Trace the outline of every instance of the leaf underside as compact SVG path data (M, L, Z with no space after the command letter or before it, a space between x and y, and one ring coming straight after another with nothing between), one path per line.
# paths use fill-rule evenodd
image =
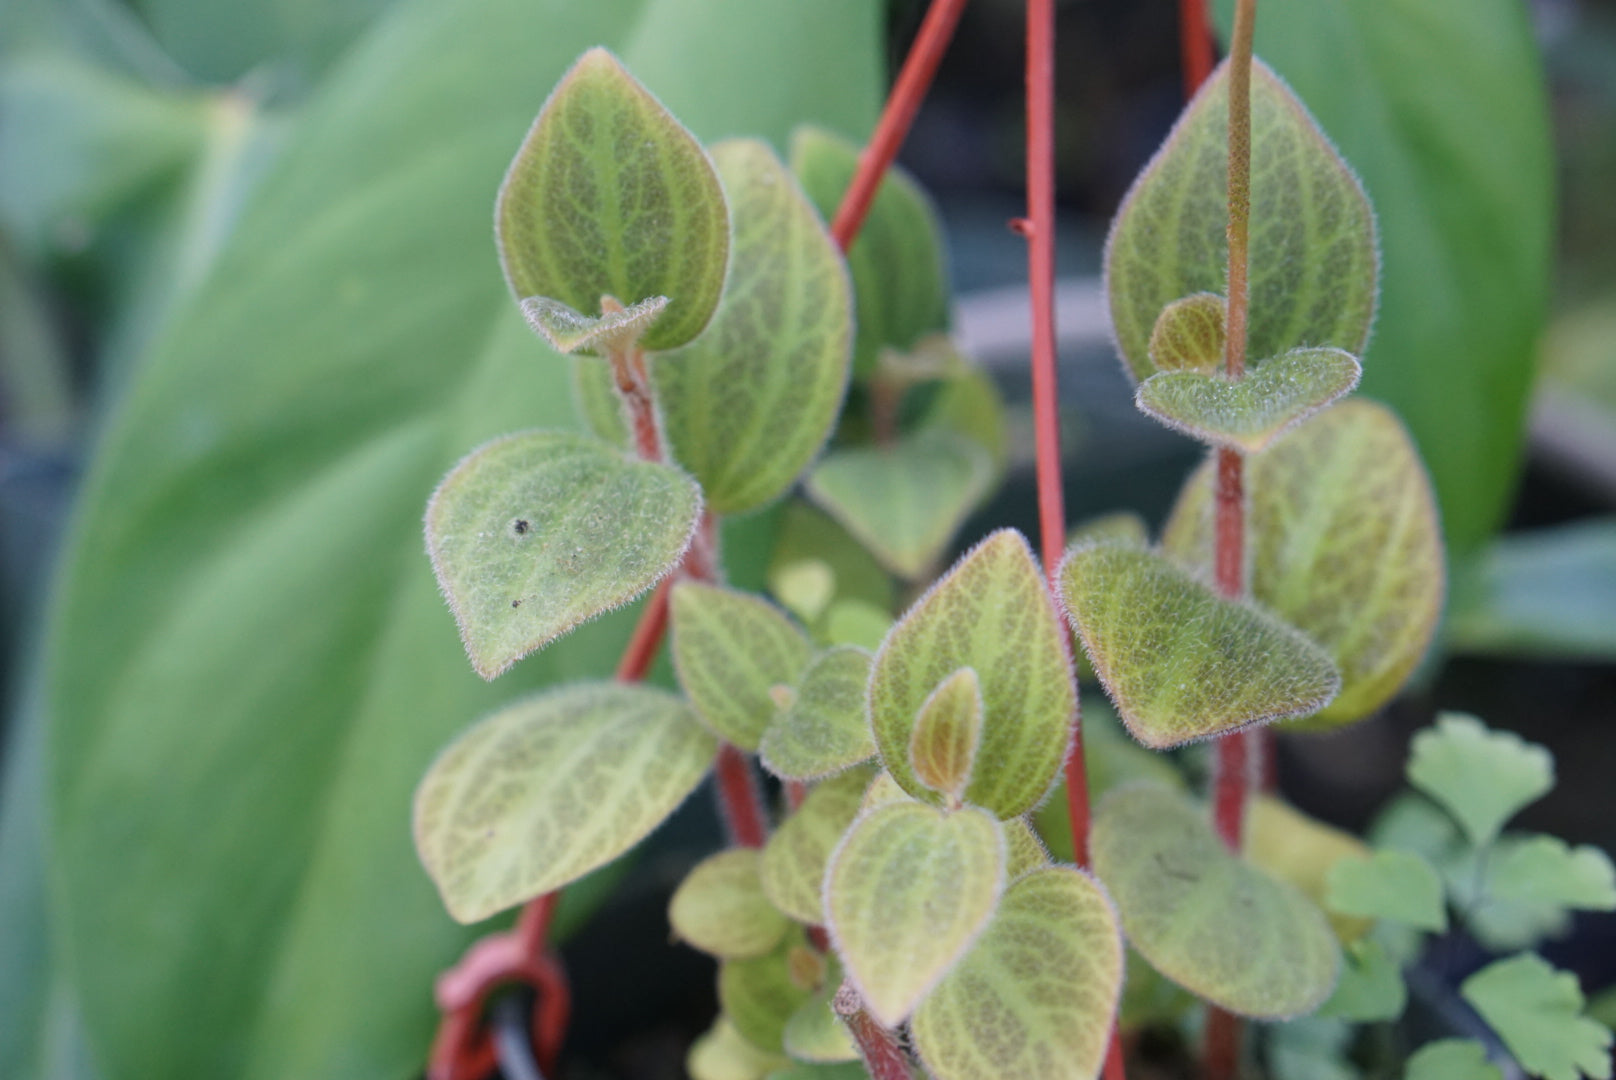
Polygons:
M1135 398L1140 409L1163 423L1211 445L1236 448L1252 454L1262 451L1278 436L1351 391L1357 384L1362 368L1352 355L1338 349L1303 347L1260 362L1237 381L1218 374L1189 370L1161 371L1140 383Z
M1375 308L1378 255L1373 214L1360 185L1292 91L1260 60L1251 70L1252 139L1249 356L1269 358L1302 346L1329 346L1359 355L1366 343ZM1134 183L1112 225L1105 256L1105 279L1117 345L1133 378L1143 380L1155 372L1148 341L1162 311L1173 302L1196 293L1225 294L1227 261L1226 223L1228 66L1224 63L1201 88L1154 159Z
M440 586L455 614L471 663L484 678L494 678L522 658L580 624L638 596L676 566L690 543L701 509L700 491L683 473L664 465L630 459L595 439L566 432L531 432L499 438L472 452L446 476L429 503L426 516L427 545Z
M1071 550L1062 564L1059 579L1067 610L1101 681L1129 731L1146 746L1164 748L1211 737L1254 724L1314 713L1335 695L1340 680L1330 659L1302 634L1250 604L1227 600L1157 553L1130 545L1103 544Z
M539 694L487 717L449 746L432 766L416 792L413 829L418 852L450 912L458 921L471 923L565 885L628 850L664 821L706 775L717 751L716 740L699 725L688 706L670 693L648 687L607 683L575 685Z
M1115 901L1127 939L1159 971L1206 1000L1241 1015L1270 1020L1285 1019L1309 1013L1329 995L1335 984L1340 960L1335 938L1320 910L1295 888L1273 879L1229 853L1195 807L1167 788L1137 783L1113 791L1097 808L1092 837L1094 868Z
M668 305L667 297L658 296L640 300L626 308L604 312L599 316L587 316L558 301L545 297L527 297L520 302L520 309L529 326L555 351L564 355L576 352L600 354L633 346Z
M1327 728L1371 714L1396 692L1426 651L1442 608L1445 568L1440 526L1430 485L1413 444L1395 415L1380 404L1360 398L1343 401L1289 433L1246 463L1251 592L1255 600L1306 634L1332 656L1342 676L1342 693L1305 726ZM1209 462L1188 480L1161 535L1165 552L1200 571L1212 565L1214 476Z

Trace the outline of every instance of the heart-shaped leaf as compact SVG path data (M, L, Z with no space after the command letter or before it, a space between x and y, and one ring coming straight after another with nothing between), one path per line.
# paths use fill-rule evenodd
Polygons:
M951 813L907 800L880 805L859 817L833 854L826 872L824 899L827 925L843 965L873 1017L887 1027L897 1026L967 950L990 920L1005 886L1006 851L1001 825L992 815L971 806Z
M1012 883L1031 872L1049 866L1052 861L1050 853L1043 840L1025 817L1018 817L1003 821L1007 851L1007 879Z
M994 469L988 452L971 440L949 431L928 430L901 437L891 445L837 449L826 455L809 474L806 484L808 495L840 523L894 573L909 579L921 578L937 562L963 522L992 484Z
M965 666L946 677L923 703L916 715L909 748L910 765L917 779L928 788L946 796L956 805L969 783L975 759L981 743L984 709L980 682L974 670Z
M668 919L674 933L688 944L721 959L744 959L769 953L785 936L791 922L765 896L760 881L761 852L754 848L732 848L709 857L692 869L670 899Z
M1094 1080L1107 1050L1123 980L1123 946L1116 914L1101 887L1077 869L1059 867L1034 871L1009 887L982 937L916 1010L911 1026L919 1056L936 1080L999 1080L1008 1076L1042 1080Z
M720 1015L712 1028L693 1042L686 1058L685 1067L692 1080L756 1080L771 1075L773 1071L790 1065L790 1059L780 1052L763 1050L742 1035L728 1018Z
M725 961L720 967L718 982L719 1001L724 1015L746 1039L764 1050L776 1052L783 1050L783 1034L789 1020L810 997L813 988L801 985L793 973L793 952L808 949L802 931L795 928L772 952L755 958Z
M1328 997L1336 981L1340 959L1335 937L1320 910L1292 886L1273 879L1232 855L1195 808L1169 789L1139 783L1114 790L1097 808L1091 840L1094 868L1115 901L1128 941L1159 971L1201 997L1234 1013L1262 1019L1286 1019L1310 1012Z
M725 294L708 329L688 347L657 357L651 369L675 459L696 477L715 512L734 515L758 507L782 494L819 453L840 411L850 368L853 329L851 288L841 255L792 176L765 143L751 139L726 141L713 147L713 157L729 197L735 230Z
M1334 348L1300 348L1260 362L1242 378L1231 380L1219 374L1190 370L1159 371L1139 384L1135 399L1141 411L1178 430L1213 445L1233 447L1254 454L1266 448L1277 436L1351 391L1357 384L1362 369L1353 355Z
M789 1018L783 1033L783 1045L789 1056L798 1061L821 1063L858 1061L859 1053L844 1023L834 1008L834 999L842 984L843 976L839 964L832 958L827 958L826 971L819 989Z
M909 351L926 334L948 328L950 294L941 228L934 207L919 185L900 167L887 170L858 235L846 256L855 289L856 328L855 369L861 376L872 373L882 346ZM860 148L820 128L802 127L792 135L790 166L827 222L832 219L857 168Z
M1226 336L1226 300L1220 294L1198 293L1174 301L1166 306L1156 320L1148 342L1148 356L1158 372L1185 370L1211 373L1224 365Z
M774 690L794 687L812 658L812 647L805 634L778 609L760 597L735 590L683 580L674 587L671 602L672 653L679 680L703 721L718 735L745 750L756 751L763 733L779 709Z
M1442 607L1444 568L1441 532L1429 483L1412 444L1398 419L1383 406L1361 398L1341 402L1246 463L1252 597L1330 652L1342 676L1342 692L1309 725L1335 725L1367 716L1394 694L1426 651ZM1162 543L1166 552L1197 569L1211 566L1214 480L1210 463L1189 479L1164 529Z
M778 908L802 923L816 925L824 923L823 890L826 866L831 854L859 813L861 805L872 778L872 770L861 767L817 784L802 803L770 838L765 847L761 867L761 880L765 893Z
M576 352L601 354L633 346L668 305L668 298L660 296L643 299L626 308L616 305L602 305L606 310L598 317L587 316L560 302L546 297L536 296L522 299L520 309L529 326L555 350L564 355ZM602 371L607 371L604 365L598 365Z
M427 545L440 586L454 612L466 649L478 673L491 680L523 657L579 625L636 597L674 568L687 550L701 511L700 491L688 477L669 466L631 459L594 439L566 432L531 432L499 438L472 452L447 475L433 495L426 513Z
M1154 551L1127 545L1104 544L1071 549L1061 566L1059 578L1067 610L1100 679L1127 728L1142 744L1159 749L1208 738L1250 725L1315 713L1336 694L1341 680L1328 656L1300 633L1252 605L1226 599Z
M762 762L775 775L792 780L810 780L834 774L870 758L875 752L866 714L866 693L872 656L866 649L841 645L826 652L812 662L795 689L790 706L776 716L765 731L759 749Z
M1377 259L1374 217L1361 187L1297 97L1260 60L1250 70L1252 141L1249 350L1253 357L1275 356L1301 346L1331 346L1358 355L1366 342L1375 308ZM1227 260L1228 69L1226 63L1202 86L1151 163L1136 180L1114 220L1106 248L1105 279L1117 345L1133 377L1142 381L1156 370L1149 353L1149 339L1165 307L1194 293L1225 293Z
M531 697L484 719L451 744L433 764L417 791L413 816L416 848L453 918L469 924L566 884L627 851L663 822L707 774L718 746L679 698L648 686L609 684L577 684Z
M937 804L943 798L920 781L910 764L910 751L917 714L939 684L963 666L977 672L984 708L981 740L965 799L1006 819L1034 808L1048 792L1064 760L1077 705L1066 633L1026 539L1011 530L1000 530L972 549L890 631L872 666L869 699L871 728L887 771L911 796Z
M668 350L690 341L709 323L723 289L729 246L729 222L722 186L698 141L607 51L598 47L585 53L554 89L514 159L500 189L496 209L496 232L507 281L518 300L544 296L587 316L600 310L603 296L632 305L654 297L667 297L667 309L645 331L639 343L648 350Z

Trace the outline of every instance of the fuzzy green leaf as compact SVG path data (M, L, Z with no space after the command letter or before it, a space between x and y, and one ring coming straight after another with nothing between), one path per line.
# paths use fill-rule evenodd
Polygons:
M1308 724L1322 726L1350 722L1372 713L1397 691L1426 651L1442 609L1445 571L1440 527L1430 486L1413 444L1395 415L1377 403L1355 398L1338 404L1246 462L1250 580L1253 599L1302 631L1333 657L1342 677L1342 693ZM1214 479L1210 462L1189 479L1163 532L1163 549L1194 568L1211 567Z
M1225 334L1226 300L1216 293L1198 293L1173 301L1162 310L1153 327L1148 342L1148 356L1157 371L1191 371L1210 373L1222 366L1225 360Z
M782 911L804 924L816 925L824 923L823 885L828 859L859 812L864 795L871 782L871 769L856 769L817 784L799 806L770 838L765 848L760 871L762 886L767 896Z
M696 477L715 512L733 514L756 508L783 493L820 451L839 414L849 375L853 326L851 289L842 258L811 205L766 143L750 139L724 141L713 148L713 157L729 197L734 225L733 247L725 294L707 331L686 347L656 358L652 373L675 459Z
M776 1052L783 1051L783 1033L790 1018L810 997L813 989L799 985L793 974L792 952L807 948L801 930L795 930L769 953L755 958L725 961L719 966L718 995L723 1013L742 1036L763 1050Z
M1525 953L1495 962L1469 978L1460 987L1461 994L1490 1025L1529 1074L1552 1080L1610 1080L1612 1030L1583 1014L1584 1000L1575 975L1557 970L1536 954Z
M847 258L854 285L856 308L855 370L862 376L873 371L882 346L908 351L926 334L948 328L950 294L941 227L929 198L905 171L894 166L887 172ZM826 221L831 220L856 170L860 148L824 130L805 126L794 133L790 153L791 167Z
M1242 853L1254 866L1279 880L1290 883L1323 909L1341 942L1360 940L1372 927L1372 919L1343 914L1327 906L1330 873L1337 864L1349 858L1367 858L1372 851L1360 838L1306 815L1272 795L1258 793L1250 800L1245 814Z
M1006 851L1002 827L991 815L975 807L949 812L907 800L882 805L860 816L831 857L825 880L826 924L843 965L873 1017L889 1028L901 1023L974 942L992 916L1005 887Z
M1431 865L1419 856L1405 851L1380 850L1367 857L1353 856L1338 860L1328 873L1327 908L1346 915L1394 920L1426 931L1441 932L1447 930L1447 916L1444 904L1442 881Z
M1428 1043L1409 1057L1403 1080L1503 1080L1500 1069L1488 1062L1486 1048L1480 1043L1471 1039L1450 1038Z
M826 652L812 662L797 685L790 706L775 717L763 734L759 750L762 763L775 775L792 780L811 780L837 773L874 756L875 748L866 718L865 699L872 656L867 650L851 646L838 646Z
M893 445L845 448L831 451L810 472L806 482L807 493L893 572L910 580L922 577L939 560L962 523L991 486L994 470L989 453L973 441L950 431L927 430L899 438Z
M1098 807L1091 841L1094 869L1115 900L1128 941L1165 975L1200 996L1234 1013L1264 1019L1285 1019L1308 1013L1328 997L1336 982L1340 959L1336 940L1321 912L1296 888L1273 879L1230 854L1196 808L1168 789L1139 783L1114 790Z
M1354 389L1362 370L1352 354L1333 348L1300 348L1260 362L1243 377L1233 381L1220 374L1189 370L1161 371L1140 383L1135 397L1139 409L1163 423L1211 445L1232 447L1252 454L1263 450L1279 435Z
M783 613L759 596L688 580L675 585L671 600L672 654L679 680L703 722L724 740L753 752L778 709L772 690L795 685L812 657L812 647L806 636Z
M909 748L910 767L920 783L958 803L970 781L974 762L981 743L984 709L980 682L974 670L965 666L946 677L922 704L916 715Z
M693 1043L684 1064L692 1080L761 1080L783 1066L789 1066L789 1059L781 1053L763 1050L742 1035L727 1017L720 1016L712 1028Z
M769 953L783 938L791 923L765 896L760 881L761 852L752 848L734 848L711 856L693 868L671 897L668 916L674 934L691 946L721 959L744 959Z
M1407 1006L1407 989L1400 969L1375 940L1368 939L1345 946L1341 977L1333 994L1320 1008L1317 1015L1362 1023L1397 1020Z
M1580 845L1573 849L1560 839L1550 836L1534 836L1507 844L1500 844L1487 863L1485 890L1489 900L1531 904L1544 904L1564 908L1605 911L1616 909L1616 871L1605 851L1591 845Z
M1003 821L1007 851L1007 879L1012 883L1031 872L1048 867L1052 861L1049 851L1042 839L1025 817L1017 817Z
M701 511L700 491L683 473L664 465L630 459L596 440L565 432L531 432L498 438L467 455L441 482L425 513L427 544L440 587L452 608L473 667L485 678L494 678L520 659L582 623L635 598L675 567L688 547Z
M672 813L709 770L718 747L684 703L667 692L638 685L580 684L533 696L484 719L451 744L432 765L415 795L414 833L417 849L454 919L471 923L571 882L629 850Z
M1149 527L1141 516L1131 511L1116 511L1080 521L1069 529L1066 540L1068 546L1090 543L1112 543L1131 544L1141 547L1149 547Z
M1131 733L1148 747L1165 748L1226 733L1250 725L1314 713L1334 697L1341 680L1328 656L1300 633L1251 604L1228 600L1154 551L1113 543L1070 550L1061 567L1058 579L1067 610L1099 678Z
M529 326L557 352L564 355L576 352L601 354L633 346L668 305L667 297L658 296L639 301L626 308L615 306L596 317L588 316L547 297L529 297L521 301L520 309Z
M834 999L841 986L843 978L840 966L833 957L827 957L825 974L818 989L789 1019L783 1032L783 1045L789 1056L800 1062L827 1063L854 1061L859 1060L859 1053L846 1027L834 1008Z
M1524 807L1547 793L1554 785L1554 762L1548 751L1508 731L1492 731L1473 716L1447 712L1439 717L1436 725L1415 734L1407 769L1408 781L1447 809L1464 829L1471 843L1479 847L1493 842L1503 824Z
M646 349L665 350L690 342L709 323L723 290L729 247L729 224L723 188L697 140L605 49L588 50L555 87L513 161L498 195L495 226L507 281L518 300L545 296L586 316L599 311L606 295L630 306L653 297L668 297L667 310L646 329L639 342Z
M1259 60L1251 71L1252 142L1249 353L1255 357L1275 356L1301 346L1331 346L1357 355L1366 343L1376 303L1377 240L1372 212L1361 187L1296 96ZM1223 294L1226 284L1228 77L1226 63L1203 85L1152 162L1136 180L1113 222L1105 256L1105 276L1117 346L1134 378L1142 380L1154 373L1148 341L1162 311L1176 300L1199 292Z
M898 784L917 799L937 803L943 798L921 783L908 762L916 715L937 686L960 667L971 667L978 675L984 706L982 738L965 800L1007 819L1029 811L1047 795L1065 757L1076 701L1067 636L1038 566L1024 538L1010 530L1000 530L972 549L911 609L885 639L872 667L869 702L871 727L885 767Z
M1123 946L1115 911L1102 889L1080 870L1059 867L1035 871L1009 887L982 937L916 1010L911 1026L916 1047L929 1072L939 1080L999 1080L1004 1077L1036 1077L1040 1080L1094 1080L1106 1052L1123 980Z

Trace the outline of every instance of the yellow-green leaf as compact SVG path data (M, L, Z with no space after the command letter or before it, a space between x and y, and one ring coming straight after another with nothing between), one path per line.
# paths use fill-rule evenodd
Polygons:
M789 1065L789 1058L778 1052L770 1052L758 1047L740 1033L728 1018L720 1016L712 1028L693 1043L686 1058L686 1069L692 1080L762 1080L778 1069Z
M783 1046L793 1060L814 1063L830 1063L859 1060L859 1053L845 1025L833 1007L834 999L842 984L842 971L833 958L827 958L826 971L819 988L788 1020L783 1032Z
M1373 919L1343 914L1326 906L1330 871L1343 859L1368 857L1370 847L1354 835L1311 818L1272 795L1258 794L1251 799L1245 813L1243 855L1254 865L1275 878L1292 884L1323 909L1341 942L1357 941L1372 928Z
M1007 851L1007 879L1012 883L1029 873L1049 866L1052 861L1049 850L1026 817L1016 817L1003 821Z
M530 432L497 439L472 452L447 475L429 501L426 516L427 545L440 587L452 608L473 667L487 679L580 624L635 598L675 567L688 547L701 511L701 492L684 473L665 465L635 460L592 438L564 432Z
M771 836L764 850L760 873L764 892L780 910L804 924L817 925L824 923L823 885L828 858L858 814L873 771L861 767L816 784L804 801Z
M1164 308L1153 326L1148 342L1148 354L1151 362L1158 371L1186 370L1211 373L1224 364L1226 304L1224 297L1214 293L1198 293L1175 300Z
M1123 947L1116 914L1101 887L1077 869L1057 867L1034 871L1010 886L982 937L916 1010L911 1026L919 1056L936 1080L1002 1080L1008 1076L1043 1080L1094 1080L1106 1052L1123 980Z
M917 713L935 688L952 673L965 666L976 671L984 705L982 736L965 800L1007 819L1034 808L1048 792L1064 760L1076 706L1067 635L1038 566L1024 538L1010 529L993 533L963 557L893 628L875 659L871 675L869 708L872 730L885 767L896 782L917 799L940 804L944 799L921 782L908 761Z
M1362 398L1337 404L1247 462L1246 477L1252 596L1307 635L1333 657L1342 677L1342 693L1308 724L1322 726L1350 722L1373 712L1397 691L1426 651L1443 604L1444 564L1441 533L1430 485L1412 442L1396 417L1383 406ZM1186 485L1163 532L1163 548L1194 568L1211 566L1213 477L1208 463Z
M1066 608L1100 680L1132 735L1148 747L1164 748L1214 736L1246 726L1315 713L1335 696L1341 680L1328 656L1302 634L1251 604L1227 599L1156 552L1128 545L1102 544L1072 549L1061 566L1059 580Z
M1169 789L1141 783L1114 790L1098 807L1091 839L1094 868L1115 901L1128 941L1162 973L1205 999L1232 1012L1261 1019L1287 1019L1310 1012L1328 997L1336 982L1340 959L1335 937L1320 910L1293 886L1277 881L1229 853L1196 808Z
M989 452L970 439L951 431L932 429L901 437L890 445L842 448L830 452L808 473L806 492L892 572L909 579L921 578L941 558L960 526L991 486L995 470Z
M1352 354L1334 348L1298 348L1260 362L1240 379L1231 380L1220 373L1191 370L1160 371L1140 383L1135 398L1141 411L1174 428L1211 445L1232 447L1252 454L1263 450L1279 435L1354 389L1362 369Z
M951 812L906 800L879 806L859 817L832 856L825 878L826 923L842 963L873 1017L889 1028L899 1024L971 946L992 915L1005 886L1006 853L1002 827L992 815L973 807Z
M1301 346L1331 346L1359 355L1367 339L1376 304L1377 249L1373 214L1360 185L1299 100L1260 60L1251 70L1252 141L1249 352L1252 357L1274 356ZM1194 293L1224 293L1226 285L1228 80L1226 64L1208 80L1187 108L1160 151L1135 182L1112 225L1105 258L1106 285L1118 348L1135 379L1144 380L1156 370L1149 353L1149 339L1165 307Z
M755 751L778 706L772 691L777 687L794 687L810 661L813 649L805 634L785 615L761 597L726 588L684 580L674 587L671 600L672 653L680 683L705 724L727 741L749 751Z
M723 1013L742 1036L763 1050L777 1053L783 1050L783 1033L790 1018L810 997L813 988L801 986L793 976L792 951L807 948L801 929L792 932L768 954L748 959L728 960L720 965L718 987L719 1000Z
M965 666L945 678L922 704L915 718L909 749L910 766L919 781L932 790L947 796L957 805L970 780L973 766L981 742L984 708L980 682L974 670Z
M883 345L909 351L923 335L947 328L949 291L941 228L929 198L904 170L894 167L887 170L861 229L846 256L855 288L857 333L854 365L861 376L872 371ZM794 133L790 151L791 167L825 219L831 220L857 168L859 147L821 129L803 126Z
M713 761L718 745L679 698L653 687L609 684L576 684L527 698L484 719L451 744L432 765L414 796L414 833L417 850L453 918L472 923L566 884L626 852L658 826L704 778Z
M709 857L692 869L670 899L668 918L675 935L695 948L722 959L743 959L767 954L783 939L791 923L769 900L762 890L760 875L761 852L754 848L732 848Z
M872 757L875 751L866 716L865 699L872 654L861 648L840 645L827 651L813 661L797 684L790 706L776 715L764 732L759 750L762 763L775 775L792 780L811 780L837 773Z
M639 339L645 349L666 350L690 341L708 324L722 292L729 249L728 214L720 181L697 141L607 50L598 48L585 53L554 89L513 161L497 197L496 228L506 278L517 300L545 296L587 317L599 313L604 295L630 306L653 297L668 297L667 308Z

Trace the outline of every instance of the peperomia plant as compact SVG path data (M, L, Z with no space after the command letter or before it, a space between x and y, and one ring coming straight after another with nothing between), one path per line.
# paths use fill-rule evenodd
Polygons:
M524 939L541 938L550 895L635 847L714 770L735 846L696 865L670 902L673 932L718 960L721 1016L687 1062L697 1080L930 1074L940 1080L1121 1076L1119 1026L1181 1018L1188 993L1205 1002L1206 1075L1233 1077L1243 1056L1240 1018L1376 1021L1400 1014L1417 934L1446 929L1445 887L1478 931L1521 946L1563 909L1616 907L1608 859L1537 837L1504 849L1498 826L1545 784L1532 755L1457 719L1417 741L1410 777L1458 822L1436 854L1366 846L1306 819L1257 787L1269 724L1320 730L1363 719L1394 695L1427 650L1443 600L1443 552L1433 496L1411 439L1386 407L1353 398L1376 306L1376 224L1364 191L1294 93L1251 54L1253 0L1241 2L1228 61L1206 81L1117 214L1104 266L1116 339L1143 412L1207 445L1211 460L1189 479L1157 544L1124 518L1077 530L1066 551L1057 500L1043 499L1044 559L1014 530L992 532L939 576L942 557L1004 469L1004 417L991 383L949 340L946 259L932 208L909 178L824 131L800 130L784 163L767 144L738 138L703 148L608 52L587 52L556 87L510 167L495 215L504 275L532 330L573 364L580 407L595 434L527 431L476 449L444 479L426 511L427 546L474 667L488 679L589 618L655 589L614 681L556 687L484 719L442 753L416 795L416 845L452 916L470 923L527 902ZM1609 1075L1608 1039L1538 958L1494 964L1463 990L1523 1067L1554 1079ZM807 497L782 513L768 599L726 585L716 523L777 501L800 482ZM1172 766L1080 719L1075 638L1132 738L1155 751L1216 739L1211 820ZM1453 1043L1423 1051L1415 1075L1487 1075L1480 1045ZM667 625L678 691L640 685ZM1021 230L1047 258L1050 226L1046 185ZM781 782L783 808L772 828L751 756ZM1047 409L1040 419L1040 475L1058 467ZM894 619L893 578L927 588ZM1065 773L1067 815L1044 807ZM1039 828L1053 838L1074 863L1054 861ZM1089 820L1088 768L1103 799ZM1530 1024L1509 1010L1533 1000Z

